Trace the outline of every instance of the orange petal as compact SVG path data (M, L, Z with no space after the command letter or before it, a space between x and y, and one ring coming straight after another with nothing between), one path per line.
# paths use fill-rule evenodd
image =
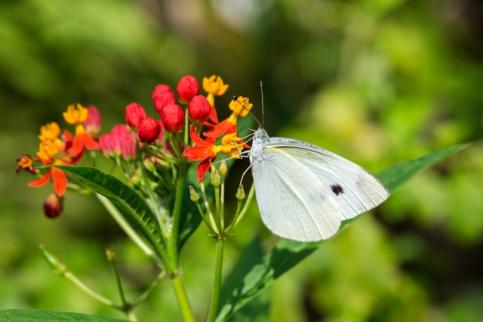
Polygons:
M29 182L28 185L30 187L40 187L45 185L49 180L52 174L51 171L49 171L46 173L40 178Z
M72 146L71 147L69 151L69 156L71 157L75 157L80 154L83 150L84 146L83 141L81 137L76 135L73 140Z
M197 161L202 160L206 158L210 158L215 156L212 149L212 148L211 144L210 146L198 146L190 147L186 148L183 152L183 156L188 160L193 161Z
M100 148L98 144L88 133L83 133L82 136L83 143L86 149L91 150L97 150Z
M222 136L227 133L234 133L237 131L236 124L229 123L228 120L225 120L217 124L210 130L203 133L206 137L212 139L216 139Z
M64 194L67 188L67 179L65 175L64 171L61 170L57 168L53 168L51 169L55 193L60 197Z

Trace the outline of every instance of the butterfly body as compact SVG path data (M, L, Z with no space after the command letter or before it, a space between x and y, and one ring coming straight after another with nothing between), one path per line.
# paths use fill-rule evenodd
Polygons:
M256 190L256 196L263 222L274 233L284 238L306 242L327 239L334 235L340 227L342 221L352 218L375 207L384 201L390 195L378 179L356 164L324 149L306 142L285 138L269 137L265 129L257 129L255 133L249 157Z

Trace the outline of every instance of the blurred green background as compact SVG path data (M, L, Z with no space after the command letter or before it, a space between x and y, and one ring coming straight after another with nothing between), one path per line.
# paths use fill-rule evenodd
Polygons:
M436 0L416 1L394 0L285 0L279 1L233 0L161 0L113 1L20 0L0 2L0 308L30 308L73 311L119 316L117 312L98 304L52 273L37 249L39 242L45 244L88 284L117 300L115 282L104 256L104 247L112 244L116 248L130 298L145 288L157 271L126 237L93 197L67 194L65 212L54 222L42 216L41 204L49 189L28 189L26 175L15 177L15 157L36 151L38 127L47 121L61 120L61 113L69 103L95 104L102 111L104 132L123 119L123 106L132 101L142 102L154 115L149 96L156 83L164 82L173 85L186 72L200 77L218 73L231 85L229 95L249 95L255 103L255 114L260 115L258 80L264 80L265 126L271 135L287 136L310 141L350 158L376 173L390 164L454 143L480 139L483 126L483 42L483 4L477 0ZM483 317L483 148L477 143L454 158L418 176L398 191L385 204L324 245L306 261L278 281L268 292L270 297L269 321L286 322L311 321L481 321ZM182 258L191 299L198 316L205 315L212 277L214 244L203 227L190 239ZM169 285L165 283L137 312L142 321L179 321L178 310ZM227 269L250 239L260 231L269 245L271 241L254 208L227 249ZM246 164L242 162L235 167L234 186Z

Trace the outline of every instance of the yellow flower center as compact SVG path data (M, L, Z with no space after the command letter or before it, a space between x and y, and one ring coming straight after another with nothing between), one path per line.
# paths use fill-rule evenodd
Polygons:
M252 102L251 104L248 97L244 97L240 96L230 101L229 106L230 110L234 113L239 116L244 117L249 113L253 106Z
M39 137L40 142L45 142L57 139L60 135L61 134L61 130L58 124L54 122L45 125L41 127Z
M87 119L88 115L88 109L84 107L80 104L76 104L76 106L72 105L69 105L66 112L63 113L64 118L67 123L73 125L82 124Z
M229 85L224 83L223 79L219 76L215 75L211 75L213 76L203 78L203 87L205 91L209 94L216 96L220 96L225 94L229 86Z

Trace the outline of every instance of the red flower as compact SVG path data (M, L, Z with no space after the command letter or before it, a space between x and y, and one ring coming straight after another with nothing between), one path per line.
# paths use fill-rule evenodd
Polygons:
M213 148L215 145L215 140L209 139L204 140L200 137L196 131L195 127L191 126L190 129L190 136L194 146L186 148L183 152L183 156L188 160L193 161L201 161L197 168L197 178L199 182L203 181L206 174L210 167L211 162L216 158L216 154Z
M59 216L63 210L63 198L58 196L55 194L49 194L44 201L43 207L45 215L50 218L55 218Z
M139 123L147 117L147 115L144 109L140 104L136 103L129 103L125 108L125 120L127 124L131 127L136 129L139 127Z
M141 141L149 144L155 141L159 136L161 129L159 123L160 122L153 118L144 118L139 124L138 136Z
M176 99L172 90L168 85L162 84L158 84L153 91L152 96L153 105L160 116L162 111L164 107L168 105L174 104L176 103Z
M101 126L101 115L97 108L92 105L88 107L88 115L86 120L85 120L83 124L85 128L88 133L94 136L98 134L100 130Z
M105 155L110 156L121 156L125 159L134 158L136 155L136 143L134 134L126 128L126 126L121 124L117 124L112 128L111 132L101 135L99 139L99 144L102 151Z
M187 103L191 101L191 99L199 93L199 86L198 82L194 76L190 75L185 75L178 81L177 88L177 93L179 98L183 103Z
M199 95L197 95L192 98L189 104L188 109L189 114L190 118L194 121L201 122L207 119L210 115L212 108L205 96Z
M28 187L41 187L45 185L51 178L53 183L55 192L57 196L61 197L65 192L67 188L67 179L64 172L60 169L52 167L40 178L32 181L28 183Z
M69 156L74 159L80 159L84 150L84 149L91 150L98 150L99 146L97 142L86 132L85 132L81 131L76 131L76 134L73 139L72 146L69 151Z
M160 114L164 127L168 132L175 133L179 132L183 129L184 123L184 111L179 105L175 104L171 104L164 107Z

